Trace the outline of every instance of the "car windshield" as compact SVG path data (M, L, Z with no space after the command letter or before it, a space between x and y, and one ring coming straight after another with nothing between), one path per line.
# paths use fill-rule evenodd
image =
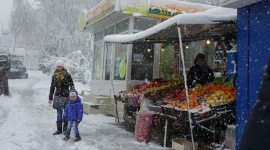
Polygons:
M18 61L11 61L11 67L16 67L14 66L22 67L22 62Z

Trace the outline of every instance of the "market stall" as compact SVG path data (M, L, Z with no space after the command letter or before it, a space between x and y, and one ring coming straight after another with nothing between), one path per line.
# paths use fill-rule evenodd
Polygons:
M154 113L157 118L165 120L165 129L168 129L168 124L172 123L180 128L185 131L178 132L178 136L189 136L189 138L192 142L194 148L193 126L195 126L212 133L216 134L216 128L210 124L217 121L218 121L222 118L226 120L222 123L231 123L235 119L229 120L227 118L234 118L236 93L235 88L233 85L233 78L223 77L216 78L216 79L213 83L203 86L198 84L193 88L188 88L187 86L185 66L185 57L183 51L183 43L201 40L211 38L216 39L226 35L235 33L236 31L235 26L236 14L235 10L222 8L218 7L201 13L189 14L182 14L171 18L147 30L135 34L121 35L110 35L105 37L104 40L107 43L124 43L128 44L149 43L167 43L171 42L178 46L176 55L177 69L176 73L181 77L171 80L166 80L162 78L155 79L148 83L136 84L129 88L129 90L120 92L119 95L122 95L118 99L126 103L125 106L125 116L136 120L137 114L143 104L142 97L151 101L148 107ZM221 50L231 50L232 46L229 49L224 39L222 40L216 40L217 46L222 46L226 49ZM164 137L164 146L166 146L167 141L167 132L165 130ZM220 52L219 48L215 53L215 54ZM223 62L219 60L218 62ZM226 75L222 72L220 73Z
M235 122L235 107L236 89L232 85L232 83L228 82L221 83L215 82L211 84L205 86L197 85L195 88L189 89L189 99L190 121L187 105L187 99L184 87L182 81L167 81L169 83L155 82L162 79L157 79L149 84L145 85L146 84L136 85L138 89L134 88L121 94L121 100L125 102L125 117L136 120L139 111L144 101L142 101L142 95L151 102L150 103L147 108L155 114L157 118L165 118L165 120L171 120L170 122L174 123L176 122L185 128L189 128L188 124L191 120L192 125L199 127L210 133L214 135L217 129L213 126L205 125L204 122L213 122L214 120L218 120L225 117L227 119L222 122L229 124ZM188 136L189 132L186 132L184 136Z

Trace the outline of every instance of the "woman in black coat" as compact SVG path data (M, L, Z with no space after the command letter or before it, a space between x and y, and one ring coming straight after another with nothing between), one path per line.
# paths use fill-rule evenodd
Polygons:
M264 72L263 77L263 81L258 94L258 99L251 112L249 116L246 124L244 130L241 140L240 146L240 150L269 150L270 148L270 141L269 143L270 135L270 59L269 59Z
M201 53L199 53L194 60L194 63L195 65L191 67L188 73L187 78L187 83L189 88L193 88L196 84L199 84L204 85L208 83L213 82L214 78L214 74L210 67L207 64L205 55Z
M68 102L68 99L70 89L74 89L74 84L71 76L64 67L64 61L60 60L57 60L55 64L55 65L57 68L53 74L50 88L49 99L48 103L52 104L53 97L56 102L56 98L62 98L67 100L66 102ZM62 118L63 112L64 106L55 105L55 102L53 106L56 110L57 108L57 122L56 120L57 126L57 131L54 132L53 135L61 134L62 132L66 133L65 132L67 128L67 121L64 121ZM62 129L62 122L64 122L63 128L63 132Z

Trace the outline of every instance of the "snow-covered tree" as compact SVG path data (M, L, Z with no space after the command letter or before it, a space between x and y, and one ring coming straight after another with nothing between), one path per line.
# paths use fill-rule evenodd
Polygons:
M29 11L31 6L30 5L26 0L16 0L18 1L14 1L14 5L13 10L11 14L11 17L9 27L11 32L13 36L13 52L15 52L15 48L18 37L21 36L22 32L24 32L24 30L28 30L28 29L30 25L31 15L30 11Z
M99 2L95 0L91 1L79 0L70 0L61 1L51 0L32 0L30 4L27 0L16 0L14 7L13 13L10 24L14 37L22 36L32 49L40 51L41 56L42 54L41 66L47 66L46 61L55 59L60 57L67 60L69 55L74 53L80 51L81 55L85 57L84 59L88 60L88 62L83 62L85 63L83 68L90 71L91 67L90 63L92 58L91 42L91 37L89 34L79 31L79 15L83 9L89 9ZM79 71L83 71L80 68Z

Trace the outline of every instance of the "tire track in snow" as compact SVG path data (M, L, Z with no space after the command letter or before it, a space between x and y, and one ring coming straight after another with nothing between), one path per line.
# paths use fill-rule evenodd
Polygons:
M8 112L5 108L1 107L0 108L0 129L2 125L6 120L8 115Z
M55 122L53 117L56 117L55 113L53 108L47 104L47 99L46 101L47 94L46 92L46 97L40 99L43 94L45 97L45 93L42 93L42 89L34 88L33 87L37 84L39 84L40 79L36 78L32 78L32 79L28 84L28 88L23 90L21 94L25 99L23 103L22 104L28 111L28 112L32 119L30 124L33 124L33 128L32 128L36 134L34 135L33 140L35 140L38 144L41 149L55 149L55 146L58 147L57 145L53 144L55 140L52 137L53 130L55 129L54 126ZM47 120L52 120L50 125ZM48 139L50 144L51 142L52 144L48 145L48 141L47 141Z
M34 132L29 129L29 126L32 126L30 122L31 118L28 114L27 110L24 106L25 101L23 99L22 93L24 92L25 84L26 80L9 80L10 92L10 96L6 96L2 97L4 101L5 102L0 104L6 108L6 118L4 122L2 123L1 127L1 131L0 138L2 139L0 145L0 149L15 149L13 150L20 149L35 149L37 144L34 140L33 142L32 138L34 134Z

